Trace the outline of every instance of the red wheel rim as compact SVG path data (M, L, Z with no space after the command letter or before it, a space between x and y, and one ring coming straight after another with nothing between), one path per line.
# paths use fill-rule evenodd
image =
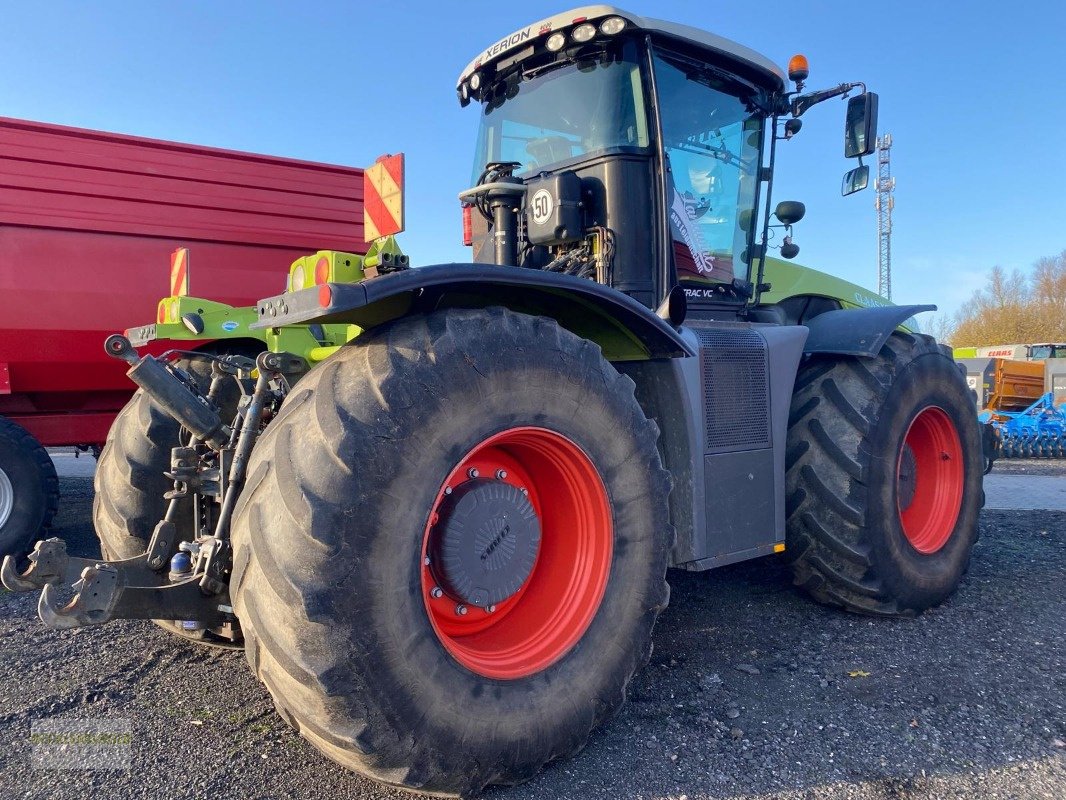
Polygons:
M581 639L599 609L608 579L613 547L613 528L609 502L602 480L588 456L565 436L542 428L520 427L503 431L481 442L452 470L439 491L425 529L422 547L421 587L427 613L439 641L456 660L471 671L490 678L517 679L537 673L559 660ZM446 493L470 479L471 469L525 490L541 525L540 546L530 574L514 594L489 609L467 606L465 615L457 613L458 602L439 590L428 560L440 508Z
M907 540L914 549L923 554L933 554L943 548L952 534L960 512L965 473L960 439L957 430L947 413L939 407L929 406L922 410L912 421L905 436L897 462L897 506L902 527ZM907 498L901 490L906 482L914 491ZM904 468L905 456L909 450L910 455ZM913 475L905 474L913 469Z

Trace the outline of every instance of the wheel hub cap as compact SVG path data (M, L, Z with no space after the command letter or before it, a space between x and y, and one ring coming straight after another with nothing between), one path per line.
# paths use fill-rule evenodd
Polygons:
M900 458L898 478L899 507L901 511L907 510L913 502L917 484L916 463L913 449L905 443Z
M524 584L533 569L541 539L540 522L527 496L517 487L497 480L469 480L451 493L442 506L439 521L431 533L430 554L433 573L446 593L454 599L482 608L499 603L511 596Z

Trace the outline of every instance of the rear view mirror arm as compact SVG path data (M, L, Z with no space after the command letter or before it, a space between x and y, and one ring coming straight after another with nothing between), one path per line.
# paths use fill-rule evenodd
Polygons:
M791 113L794 118L798 118L810 108L815 105L831 98L846 94L856 88L861 88L864 94L867 88L863 82L856 83L845 83L833 88L818 91L792 98L791 103Z

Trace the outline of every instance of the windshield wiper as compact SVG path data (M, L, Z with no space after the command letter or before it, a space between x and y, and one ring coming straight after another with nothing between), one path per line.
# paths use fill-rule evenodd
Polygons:
M555 70L575 63L574 61L565 59L560 59L537 67L533 67L522 71L521 78L523 81L532 79Z
M568 57L561 55L551 62L535 67L528 68L521 73L522 80L529 80L563 67L571 65L580 65L584 63L590 63L593 68L597 67L610 57L607 43L600 45L594 44L587 46L579 52Z

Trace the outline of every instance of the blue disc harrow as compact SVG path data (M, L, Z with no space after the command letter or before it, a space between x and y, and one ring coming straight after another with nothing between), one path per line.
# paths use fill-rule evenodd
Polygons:
M1056 407L1052 393L1047 393L1022 412L984 411L978 416L981 422L990 423L995 431L995 458L1066 458L1066 405Z

